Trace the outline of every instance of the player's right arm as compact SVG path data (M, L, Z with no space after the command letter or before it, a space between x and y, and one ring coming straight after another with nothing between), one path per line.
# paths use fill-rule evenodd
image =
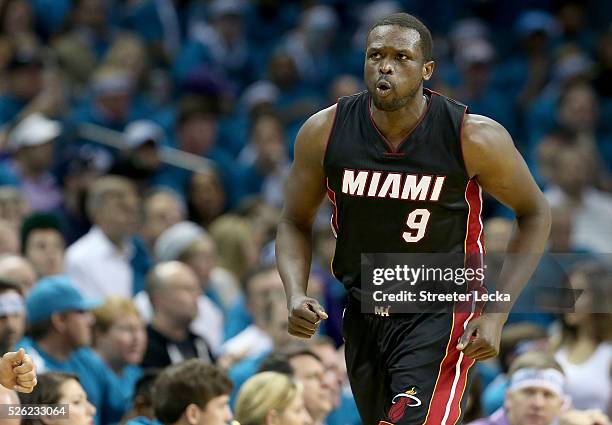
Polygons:
M285 289L289 314L288 332L295 336L307 338L314 334L321 319L326 319L327 315L316 300L307 296L307 286L312 256L312 227L317 212L326 192L326 187L323 163L327 144L333 125L336 106L334 105L311 116L302 127L297 135L294 152L294 159L285 188L285 202L276 236L276 256L277 264Z

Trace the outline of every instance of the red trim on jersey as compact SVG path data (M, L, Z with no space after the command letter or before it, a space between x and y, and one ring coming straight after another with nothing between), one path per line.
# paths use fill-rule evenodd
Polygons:
M460 405L467 382L468 372L471 367L475 362L473 359L464 356L462 352L457 350L456 345L464 330L467 323L474 315L471 313L458 312L460 313L453 313L453 325L447 346L445 356L440 364L439 372L429 406L427 415L423 425L450 425L455 424L458 420L461 412Z
M330 188L328 179L326 179L327 195L329 199L332 204L333 208L331 219L332 230L334 231L334 236L338 237L337 236L339 232L339 228L337 220L338 212L336 201L336 195L334 191Z
M393 146L383 134L376 124L376 123L372 115L371 104L371 96L369 96L368 101L368 113L370 120L373 125L375 129L381 137L389 149L387 153L397 154L401 148L404 144L418 127L427 115L433 102L433 95L439 95L426 88L422 89L429 93L429 100L426 107L425 111L421 115L417 121L415 125L411 130L404 138L400 144L395 149Z
M476 254L485 254L483 228L481 217L482 211L482 194L480 186L475 179L470 179L466 187L465 195L465 199L468 205L469 209L466 228L466 234L464 244L464 251L467 257Z

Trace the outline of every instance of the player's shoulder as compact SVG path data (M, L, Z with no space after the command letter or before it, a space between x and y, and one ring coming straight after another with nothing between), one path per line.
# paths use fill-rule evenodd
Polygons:
M465 114L462 125L461 136L464 149L469 147L481 149L494 148L512 139L506 130L501 124L490 118L482 115L474 114Z
M319 111L308 118L301 128L297 136L295 146L295 156L298 157L310 158L318 163L322 163L326 149L334 124L337 104Z
M333 124L337 109L338 105L337 103L319 111L309 117L303 125L302 130L312 134L325 133L325 131L330 129Z
M515 148L511 137L503 126L492 119L485 116L474 114L465 114L462 126L461 135L461 146L464 159L468 173L472 176L479 173L484 168L496 167L495 165L514 154Z

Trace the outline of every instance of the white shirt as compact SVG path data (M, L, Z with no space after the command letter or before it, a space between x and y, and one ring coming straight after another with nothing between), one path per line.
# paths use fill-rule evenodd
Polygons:
M269 335L255 325L250 325L241 332L224 343L222 347L222 354L244 355L247 357L252 357L267 352L272 351L274 347L273 341Z
M219 308L210 298L205 295L201 295L198 299L198 314L191 324L190 329L193 333L205 339L213 353L218 354L224 338L224 320L222 311ZM146 291L141 291L133 297L134 302L142 318L147 324L151 323L153 316L153 309L148 295Z
M586 249L592 252L599 253L612 253L612 213L612 195L597 190L593 188L587 188L583 193L582 204L573 211L573 218L571 236L571 243L573 247ZM561 206L567 202L567 197L559 187L552 187L544 193L547 199L552 207Z
M573 408L581 410L592 409L599 409L604 412L607 412L612 398L612 384L610 375L612 366L612 344L606 343L601 343L589 359L581 364L575 364L570 362L567 357L567 352L565 348L561 348L555 355L555 358L562 367L566 377L567 383L566 387L568 395L570 395Z
M74 243L66 250L65 263L65 272L74 282L77 287L85 297L100 299L104 299L110 296L132 297L133 283L133 272L130 262L132 251L129 246L124 250L119 250L98 227L94 226L90 231Z

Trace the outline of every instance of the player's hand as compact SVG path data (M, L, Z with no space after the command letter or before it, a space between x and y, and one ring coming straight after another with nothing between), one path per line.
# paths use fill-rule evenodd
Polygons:
M457 345L457 349L463 351L463 354L475 360L485 360L497 356L500 344L502 329L507 317L506 315L498 313L485 313L469 322L463 334L460 338Z
M559 421L559 425L610 425L610 421L608 417L603 413L599 410L587 410L585 411L571 410L562 414Z
M299 296L291 299L289 306L288 331L291 335L303 338L310 338L317 330L321 320L325 320L329 317L317 300L313 298L305 296Z
M29 355L25 353L25 349L21 348L16 352L9 352L3 355L0 361L0 384L7 388L15 390L19 392L28 393L32 392L37 383L36 374L36 369L34 363Z

